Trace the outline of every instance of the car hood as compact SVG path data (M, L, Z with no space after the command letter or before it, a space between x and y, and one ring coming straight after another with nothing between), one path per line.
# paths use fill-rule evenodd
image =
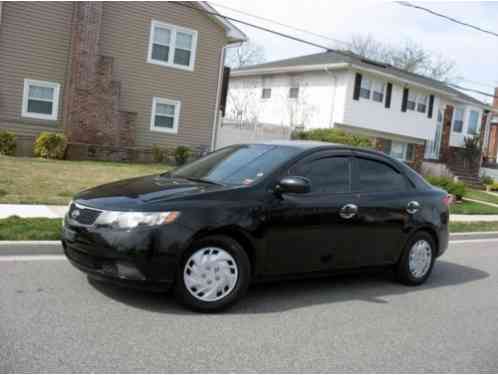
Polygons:
M150 207L158 207L158 203L190 197L207 192L211 192L225 189L227 187L208 183L196 182L184 179L176 178L171 178L158 175L148 176L124 180L100 186L83 191L76 195L74 199L79 203L87 206L105 210L130 211L132 210L143 209L150 211Z

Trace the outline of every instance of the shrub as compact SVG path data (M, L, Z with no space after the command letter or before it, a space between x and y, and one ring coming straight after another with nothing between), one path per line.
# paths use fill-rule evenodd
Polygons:
M463 182L459 182L453 181L453 179L449 177L444 177L428 176L426 178L429 183L433 185L441 188L445 190L450 194L454 195L458 199L463 198L466 194L466 187Z
M359 147L372 148L373 146L371 139L367 137L359 135L351 134L339 129L331 128L333 129L316 129L305 131L293 131L291 139L310 140L343 144Z
M492 177L485 175L484 174L481 178L482 185L483 184L489 186L493 185L494 183L494 179Z
M152 152L154 161L157 163L161 163L164 161L165 157L165 150L159 146L158 145L154 145L152 148Z
M63 159L64 157L66 146L66 139L64 135L55 133L44 132L36 139L34 147L34 155L40 157L50 159Z
M16 136L13 134L9 132L4 131L0 131L0 155L14 156L15 155L16 147Z
M178 165L182 165L185 164L192 155L192 151L189 147L185 146L177 146L174 153L175 160Z

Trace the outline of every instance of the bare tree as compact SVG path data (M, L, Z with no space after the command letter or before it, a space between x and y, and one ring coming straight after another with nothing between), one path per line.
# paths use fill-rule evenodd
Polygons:
M264 49L262 46L252 43L245 43L238 47L229 48L225 60L225 65L226 65L232 68L238 68L242 67L261 63L265 61L265 54Z
M456 65L454 61L444 57L439 53L426 49L419 44L409 39L405 39L399 46L395 46L376 40L372 35L353 35L351 39L351 51L363 57L392 65L398 68L439 80L446 81L455 79L455 71Z

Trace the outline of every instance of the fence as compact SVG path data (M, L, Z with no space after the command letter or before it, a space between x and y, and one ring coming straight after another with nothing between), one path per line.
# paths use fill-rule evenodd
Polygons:
M281 126L268 124L232 122L230 121L223 121L219 127L216 142L216 149L234 144L245 143L280 140L289 140L291 136L291 128L287 126Z

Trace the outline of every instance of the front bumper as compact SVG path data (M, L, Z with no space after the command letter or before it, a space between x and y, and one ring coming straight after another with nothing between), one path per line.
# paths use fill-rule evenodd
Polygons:
M179 241L178 236L173 239L168 228L167 233L164 228L129 231L113 231L109 229L101 229L85 227L70 226L66 223L62 232L62 243L66 257L77 268L92 277L113 282L113 283L125 286L155 290L164 290L169 288L175 279L177 270Z

